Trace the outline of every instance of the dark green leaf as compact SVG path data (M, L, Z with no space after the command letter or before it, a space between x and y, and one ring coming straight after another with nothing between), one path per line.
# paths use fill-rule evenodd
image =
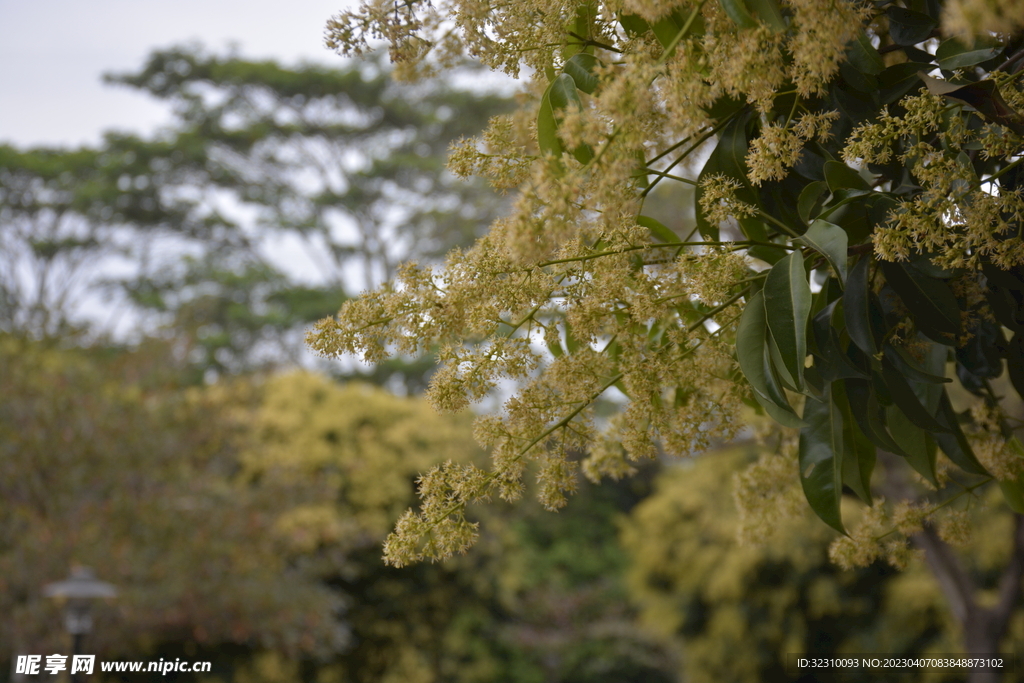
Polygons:
M740 368L753 390L756 399L769 413L775 419L786 426L799 427L804 425L786 400L784 395L775 383L766 366L766 342L767 328L763 293L759 292L749 298L737 328L736 345L737 358Z
M618 19L620 24L629 36L633 37L641 35L647 32L650 28L649 24L643 19L637 15L631 14L619 14Z
M950 71L976 65L994 58L1002 51L1002 47L986 47L976 44L971 48L956 38L944 41L936 51L935 56L941 69Z
M825 163L824 170L825 177L829 188L832 192L842 189L847 189L867 191L871 189L869 184L864 179L857 171L842 163L837 161L829 161Z
M685 24L685 20L680 16L678 12L673 12L672 14L654 23L651 28L660 44L667 50L671 47L673 52L677 43L677 39ZM701 28L695 24L690 27L689 32L697 32Z
M844 383L852 413L862 433L880 449L902 455L906 455L890 434L884 420L885 413L879 404L878 399L871 382L859 379L846 379Z
M798 200L798 212L801 218L808 225L816 214L816 209L820 207L820 201L823 195L828 189L827 183L823 181L810 182L802 191Z
M950 279L955 276L962 273L962 269L959 274L957 271L947 269L937 265L933 261L934 254L915 254L910 259L908 263L918 271L927 276L939 279Z
M859 378L867 379L869 375L856 368L849 360L842 348L838 334L834 325L836 318L842 318L840 313L842 300L840 299L832 302L821 310L815 317L812 324L813 334L816 344L817 357L815 365L820 365L820 373L824 380L830 382L838 379Z
M650 30L650 25L642 18L636 14L620 14L618 17L618 22L623 28L628 36L632 37L641 36Z
M871 324L870 303L869 270L871 259L870 255L864 255L854 266L850 271L844 296L844 308L846 327L851 339L856 346L870 356L876 355L878 351Z
M1024 514L1024 474L1020 474L1013 480L1000 480L999 484L1005 500L1014 512L1020 514ZM1009 441L1009 445L1015 452L1018 457L1024 458L1024 446L1015 435Z
M990 475L977 459L970 444L960 427L958 418L953 408L947 393L943 391L939 404L939 409L935 417L950 431L933 433L932 436L940 447L950 460L964 471L972 474L985 475Z
M768 357L770 363L769 370L782 386L792 391L800 393L804 392L804 385L790 372L774 338L769 333L767 341Z
M886 11L890 21L890 35L895 43L900 45L911 46L926 40L937 25L937 21L928 15L894 6L890 6Z
M935 475L936 450L935 443L924 430L916 425L894 404L886 410L888 425L892 436L904 452L908 463L916 471L936 487L938 486Z
M918 74L922 67L921 63L911 62L904 62L887 67L879 76L880 90L878 94L879 99L882 104L891 104L901 99L910 91L919 87L918 83L919 79Z
M881 56L871 43L869 38L864 31L860 31L857 37L848 43L846 51L847 58L852 66L862 73L875 76L881 73L885 67L884 62Z
M922 70L917 76L924 82L931 93L960 101L973 107L981 114L993 122L1001 124L1019 135L1024 135L1024 119L1002 97L994 81L989 79L964 85L955 84L927 76Z
M881 365L883 378L894 403L911 422L922 429L932 432L949 432L948 428L938 421L920 399L906 379L893 365L887 358L883 358ZM893 433L898 443L900 438L894 433Z
M956 348L956 360L974 375L982 379L993 379L1000 376L1003 371L1002 349L1007 345L1001 326L993 321L983 319L977 324L968 342Z
M558 76L548 87L548 92L552 108L556 111L572 106L578 109L582 109L583 105L578 93L576 84L571 75L564 73Z
M1018 514L1024 514L1024 482L1020 476L1015 480L1009 481L999 480L1000 489L1009 507Z
M803 418L808 425L800 431L799 448L799 464L801 481L805 496L813 511L827 524L841 533L845 533L841 518L840 504L842 492L843 448L843 420L842 415L831 396L831 390L826 390L823 401L808 397L805 402Z
M847 259L848 237L846 232L834 224L821 220L814 220L807 231L795 241L805 244L824 256L837 276L841 285L845 287L847 276Z
M1024 397L1024 333L1018 331L1008 344L1006 358L1009 378L1014 388L1021 397Z
M862 434L858 428L852 413L848 398L845 393L843 383L837 382L832 385L833 398L843 417L843 444L842 477L843 484L847 486L867 505L872 505L872 499L870 483L876 459L876 450L874 444Z
M765 280L764 293L768 327L781 355L785 368L796 383L796 388L802 390L802 380L806 349L807 324L812 302L812 297L802 256L799 252L794 252L774 265Z
M718 135L718 142L701 171L698 181L702 181L709 176L719 173L739 181L743 186L737 193L738 199L757 205L756 195L749 189L746 173L747 169L745 159L747 152L746 122L751 114L740 114L727 124ZM703 195L703 188L699 183L695 190L696 217L699 232L705 239L718 240L718 226L709 224L699 202Z
M557 76L548 87L543 98L538 116L538 141L543 152L550 152L560 156L564 148L557 134L559 112L571 106L578 109L582 109L583 105L572 77L564 73ZM583 145L571 151L580 163L587 164L593 157L593 152L588 146Z
M901 263L882 261L880 264L887 281L900 297L906 306L920 331L936 341L943 343L949 342L951 337L961 333L961 315L956 299L948 285L941 280L928 277L916 269Z
M908 358L906 352L887 343L886 343L883 350L886 358L904 377L911 381L923 383L939 384L952 382L951 378L928 373L916 367L912 361Z

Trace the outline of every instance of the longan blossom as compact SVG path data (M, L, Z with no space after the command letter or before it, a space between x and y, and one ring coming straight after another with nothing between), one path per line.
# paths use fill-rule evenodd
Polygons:
M453 142L450 148L447 166L449 171L461 178L469 178L475 176L486 177L494 188L503 191L518 187L528 178L534 157L528 155L517 134L515 121L512 116L504 116L491 117L489 125L481 140L464 138Z
M736 199L736 191L742 188L742 184L738 181L723 174L711 174L701 181L702 193L700 204L708 221L713 224L719 224L731 218L737 219L756 216L758 211L754 206Z
M919 95L905 97L900 104L907 111L901 118L884 111L877 121L860 125L853 132L844 151L844 158L849 162L888 163L894 156L905 164L923 191L909 199L904 199L874 234L874 247L879 257L888 260L906 260L916 254L930 252L936 265L951 268L976 267L980 258L986 258L1000 268L1009 269L1024 262L1024 248L1020 241L1005 238L1017 233L1024 214L1024 194L1019 190L993 186L992 181L978 178L967 154L968 144L978 143L985 156L1005 158L1014 153L1015 136L1000 125L990 124L975 132L960 125L943 126L950 105L940 97L922 91Z
M805 149L837 149L829 140L851 120L830 109L843 103L826 94L852 39L879 35L879 7L859 0L781 0L779 17L737 23L718 2L535 0L500 5L483 0L369 1L356 11L343 12L328 25L328 44L346 55L366 52L375 38L385 40L404 75L415 78L470 56L512 76L529 72L516 114L494 118L480 138L453 143L448 166L457 176L484 175L500 190L519 189L510 209L471 250L454 252L441 267L404 266L394 283L346 302L338 317L320 322L309 337L309 345L324 357L355 354L369 362L437 347L440 364L427 395L438 410L462 410L490 394L498 382L512 380L517 387L497 414L478 417L474 436L492 455L488 470L441 466L420 479L421 509L404 514L384 549L387 561L395 565L465 551L478 533L465 508L492 495L515 501L535 476L543 504L558 509L575 488L579 471L591 478L626 476L640 457L697 454L737 434L750 388L738 379L734 334L744 301L758 286L742 244L707 240L700 247L642 224L650 191L661 181L695 182L694 159L729 130L753 137L746 149L729 147L730 165L748 167L748 178L709 173L700 180L700 210L708 223L763 218L762 234L748 234L749 242L784 240L804 227L783 224L762 199L791 177ZM898 202L882 226L872 227L875 252L884 259L905 259L929 251L945 267L975 266L981 258L1004 268L1024 264L1022 240L1006 239L1024 218L1024 195L997 177L977 178L973 158L1014 163L1021 142L996 122L968 127L960 104L922 91L856 126L840 153L852 169L899 163L909 170L912 192L896 191L900 178L876 178L873 194ZM879 501L830 553L843 567L860 566L880 557L901 566L911 557L907 539L928 520L924 507L887 508ZM800 496L794 455L765 457L736 480L749 533L757 531L752 521L794 511ZM572 71L580 79L579 102L555 109L551 82ZM979 457L999 476L1011 475L1006 453L979 440ZM1010 106L1024 105L1019 79L994 75ZM950 283L962 300L981 305L978 288L955 280ZM537 130L544 92L552 109L544 135ZM613 393L618 406L610 420L596 407ZM903 324L890 338L913 346L912 328ZM949 538L963 536L951 516Z
M770 123L762 128L761 135L752 142L746 159L749 169L748 178L758 186L767 180L779 180L785 177L789 170L799 162L805 143L814 139L825 141L831 137L831 125L840 116L834 110L810 114L805 114L792 126L775 123Z

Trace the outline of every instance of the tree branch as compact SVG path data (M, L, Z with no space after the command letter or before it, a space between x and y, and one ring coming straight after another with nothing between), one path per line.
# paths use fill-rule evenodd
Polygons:
M975 587L970 577L951 549L929 524L919 533L913 535L911 539L914 544L924 550L926 562L931 569L949 603L952 612L960 624L966 624L969 616L978 608L974 599Z
M1024 515L1014 514L1014 524L1013 543L1010 561L1000 577L997 603L991 609L993 626L999 634L1005 632L1021 593L1021 583L1024 578Z

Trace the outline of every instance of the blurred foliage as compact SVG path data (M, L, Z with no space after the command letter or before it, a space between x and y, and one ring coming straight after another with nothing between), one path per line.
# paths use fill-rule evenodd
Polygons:
M557 681L598 683L674 681L675 655L662 639L638 630L620 577L627 560L615 542L615 520L644 496L653 471L617 486L587 488L562 515L553 517L538 506L493 511L482 552L449 563L399 570L382 565L379 546L398 513L414 502L416 475L441 459L470 462L481 457L466 419L437 415L422 400L397 397L365 384L342 385L308 372L183 389L159 365L159 346L125 354L106 349L58 350L4 336L0 349L0 486L5 505L0 514L0 680L14 653L68 652L59 606L40 596L43 584L63 578L71 564L86 564L121 591L116 600L98 605L95 631L86 648L102 658L179 658L213 661L211 675L190 680L272 683L291 681Z
M732 498L732 475L757 458L753 447L736 446L667 468L658 479L654 494L639 504L622 530L622 541L632 561L628 582L641 607L643 624L677 640L685 655L685 680L692 682L797 680L786 666L786 655L821 657L883 653L906 656L960 652L962 636L936 580L919 556L902 573L880 562L847 572L828 561L828 547L834 535L808 514L780 524L757 544L742 544L738 539L739 521ZM1009 560L1013 517L999 502L998 492L990 492L989 500L973 512L977 537L960 553L987 594L994 595L997 579ZM878 670L862 671L841 678L850 681L957 681L963 678L935 673L912 675L904 671L884 679ZM1020 643L1024 637L1024 615L1017 611L1006 641ZM834 672L802 675L799 681L834 680ZM854 520L858 510L851 504L847 511Z
M109 132L99 148L21 150L0 144L0 330L42 338L94 332L152 331L155 323L178 342L176 352L194 367L193 380L301 359L301 326L335 312L348 294L392 276L398 263L407 259L435 260L452 248L469 244L499 209L499 198L481 183L457 180L443 169L445 151L452 140L480 132L489 117L508 107L507 98L441 82L421 87L395 85L383 60L331 68L213 56L194 46L154 52L138 72L107 77L109 81L166 101L176 115L170 127L152 139ZM404 368L413 389L425 368Z
M55 351L4 336L0 342L0 521L0 659L7 660L13 652L60 652L67 649L58 607L40 597L42 584L62 579L74 563L93 567L100 577L117 585L122 593L116 603L99 610L93 647L110 656L139 654L161 640L190 642L199 647L220 644L258 644L291 653L334 651L346 638L335 616L340 606L338 598L289 562L272 530L276 502L270 491L237 485L239 455L247 437L250 407L257 398L251 385L227 383L204 389L166 390L126 382L114 363L96 361L83 351Z

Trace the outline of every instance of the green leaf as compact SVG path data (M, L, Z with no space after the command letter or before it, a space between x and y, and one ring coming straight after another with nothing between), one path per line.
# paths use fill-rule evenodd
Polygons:
M659 221L649 216L640 215L636 219L637 224L648 229L656 240L667 243L674 243L679 241L678 236L670 229Z
M571 77L578 89L588 94L594 94L599 84L599 80L594 71L597 66L601 65L601 61L589 53L579 52L566 62L563 68L563 72Z
M916 367L903 349L895 347L888 343L883 346L883 352L886 358L893 366L901 374L909 380L922 383L939 384L952 382L951 378L937 375L926 372Z
M999 55L1002 51L1002 47L984 47L977 45L969 47L957 39L950 39L943 42L936 51L935 56L941 69L948 70L953 70L976 65L989 60Z
M843 417L831 395L831 389L826 389L823 401L808 397L805 402L803 418L807 425L800 433L799 444L799 462L801 482L805 496L812 510L827 524L841 533L846 533L842 524L840 506L842 492L843 452Z
M639 16L634 14L619 14L618 19L620 24L623 28L628 36L635 37L643 34L650 30L649 24Z
M864 74L876 76L884 70L885 65L881 55L871 43L865 32L861 30L856 39L850 41L847 46L846 52L848 60L857 70Z
M776 33L787 31L787 25L776 0L748 0L748 5L759 19Z
M812 297L801 252L794 252L774 265L766 278L764 288L765 304L768 327L781 355L787 371L795 381L797 389L802 390L804 361L807 354L806 347L807 326L812 302Z
M803 427L802 423L769 373L766 363L766 345L767 327L763 292L758 292L749 298L737 328L736 345L737 359L743 374L752 387L756 399L777 422L792 427Z
M719 0L719 2L725 12L736 25L742 28L756 28L758 24L748 11L742 0Z
M944 268L933 263L934 252L928 254L916 254L911 256L908 262L911 266L925 275L938 279L948 280L963 273L963 269L953 270Z
M566 33L574 33L578 36L583 37L589 36L595 33L596 8L593 2L584 2L576 8L574 21L565 27ZM563 58L568 60L575 55L592 48L584 42L574 39L564 44L561 50Z
M888 283L898 294L913 318L919 330L930 338L943 344L951 341L950 337L959 335L961 330L961 317L956 298L949 287L944 281L926 276L917 269L902 263L880 261L881 267Z
M870 482L876 460L876 450L874 444L858 429L842 382L832 384L833 398L843 417L843 444L842 477L843 484L847 486L867 505L872 505L872 499Z
M850 189L855 190L870 191L871 187L858 172L841 162L835 161L827 161L824 166L824 175L829 188L833 193L841 189Z
M875 356L878 352L871 323L870 302L869 269L871 259L869 255L865 255L854 265L849 274L847 282L847 287L844 293L844 310L846 327L852 341L857 347L870 356Z
M947 392L943 391L940 399L938 411L936 417L949 431L945 433L937 432L932 435L938 445L952 462L966 472L981 475L990 475L977 459L970 444L960 427L958 418L953 408Z
M880 88L878 95L881 104L890 104L900 99L912 89L917 88L918 74L922 67L920 63L910 62L904 62L887 67L878 77Z
M881 363L882 377L893 401L913 424L930 432L945 432L949 429L938 421L920 399L906 379L893 365L888 358L883 358Z
M564 149L561 140L557 137L558 120L556 113L571 106L581 110L583 106L578 93L575 82L570 75L564 73L557 76L548 87L542 99L541 106L538 116L538 141L543 152L550 152L559 156ZM581 145L571 152L581 164L587 164L593 157L593 152L587 145Z
M795 240L812 248L826 258L838 278L841 285L845 287L847 276L847 260L848 237L846 232L841 228L831 223L821 220L814 220L804 235Z
M838 379L857 378L868 379L869 375L861 371L852 364L843 350L838 334L834 325L835 319L841 316L836 312L841 309L842 299L837 299L826 306L814 317L812 325L813 336L815 341L817 355L815 365L821 365L820 372L824 380L830 382Z
M925 431L913 423L898 406L894 405L888 408L886 412L888 425L892 436L904 452L908 463L916 471L937 488L938 486L935 474L936 452L935 444Z
M710 175L719 173L739 181L743 186L737 193L737 198L748 203L757 204L757 195L750 190L746 174L747 169L745 159L747 152L746 122L751 114L740 114L727 124L718 134L718 143L705 162L698 179L699 183L695 190L696 217L699 232L705 239L718 240L718 226L709 224L699 204L703 194L702 181Z
M879 404L873 385L870 381L850 378L844 381L845 390L853 416L860 430L870 441L883 450L905 456L903 450L890 434L884 420L885 413Z
M955 84L930 77L923 71L919 71L918 76L926 85L930 93L951 98L970 105L988 119L1009 128L1019 135L1024 135L1024 119L1002 97L994 81L988 79L964 85Z
M557 135L557 125L550 100L550 87L542 97L538 118L537 126L538 144L542 153L554 155L556 158L560 158L565 149Z
M778 423L786 427L797 429L803 428L806 424L796 414L791 408L787 410L781 407L776 403L768 400L755 393L754 397L758 404Z
M556 358L560 358L564 355L564 351L560 342L548 341L546 345L551 354Z
M790 372L774 338L769 334L766 342L768 351L767 357L770 363L769 370L782 386L791 391L801 393L805 390L801 382Z
M571 105L581 110L583 106L574 79L569 74L561 74L549 85L548 90L551 106L556 111L566 108Z
M828 190L828 184L824 181L814 181L805 186L801 192L798 199L798 213L806 225L810 223L816 208L820 206L820 200L823 194Z
M889 18L890 28L890 35L895 43L899 45L911 46L926 40L937 25L936 20L925 14L890 5L886 12Z
M684 25L684 19L676 12L673 13L667 17L663 18L651 25L652 30L660 44L667 50L676 43L676 40ZM691 26L690 31L694 30L697 26Z

